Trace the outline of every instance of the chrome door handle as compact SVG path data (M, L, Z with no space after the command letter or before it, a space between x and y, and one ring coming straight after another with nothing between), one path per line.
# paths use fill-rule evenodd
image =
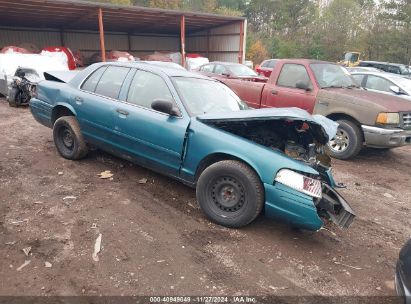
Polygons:
M129 112L126 111L121 109L116 109L116 113L117 112L122 115L127 116L129 115Z
M271 89L271 94L273 95L277 95L278 93L278 91L273 89L272 91Z

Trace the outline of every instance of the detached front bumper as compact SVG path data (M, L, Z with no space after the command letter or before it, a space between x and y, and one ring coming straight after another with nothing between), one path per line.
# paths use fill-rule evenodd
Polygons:
M265 204L265 215L268 217L279 219L297 227L309 230L316 231L322 227L324 223L320 216L329 218L336 224L343 228L347 228L352 222L355 216L351 208L345 200L334 190L330 187L324 185L323 190L323 198L315 202L313 198L279 183L275 183L274 185L264 184L266 201Z
M371 126L362 125L362 128L366 145L370 147L383 148L399 147L404 145L411 144L411 130L395 129L387 129Z

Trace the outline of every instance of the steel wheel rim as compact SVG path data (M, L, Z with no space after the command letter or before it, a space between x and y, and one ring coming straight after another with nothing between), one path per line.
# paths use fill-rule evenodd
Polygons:
M346 131L342 129L338 129L336 134L334 138L329 141L328 145L330 149L334 152L339 153L344 152L348 148L350 141L349 135Z
M225 177L220 177L214 180L211 184L211 193L212 207L215 211L231 214L238 212L242 209L245 204L245 190L243 185L234 178L229 176Z
M74 137L73 133L69 128L65 127L62 127L60 131L60 135L61 141L64 146L67 150L72 151L74 148Z

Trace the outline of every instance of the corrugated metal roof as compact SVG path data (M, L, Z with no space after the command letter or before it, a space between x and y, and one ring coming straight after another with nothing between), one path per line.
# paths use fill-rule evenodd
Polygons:
M118 31L132 33L158 33L177 34L180 30L180 16L185 15L186 29L187 33L199 31L244 20L242 17L230 17L218 15L192 12L129 6L116 5L74 0L21 0L17 2L9 0L0 0L0 26L14 27L12 26L24 27L98 30L98 8L103 8L104 28L108 31Z

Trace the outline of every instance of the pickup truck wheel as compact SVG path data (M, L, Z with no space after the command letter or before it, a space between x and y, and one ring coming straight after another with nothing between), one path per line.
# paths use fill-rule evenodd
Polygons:
M203 171L198 180L196 193L197 199L201 208L208 218L214 222L223 226L236 228L244 226L252 222L260 213L263 207L264 201L264 192L260 179L254 171L247 165L239 161L229 160L225 160L216 163L210 166Z
M77 160L82 158L86 156L88 149L80 130L80 127L77 120L74 116L63 116L56 120L53 127L53 135L55 144L60 155L67 159L73 160Z
M363 144L363 136L360 129L354 122L347 120L336 120L339 124L336 136L328 142L328 149L332 157L345 160L354 157L361 151Z

